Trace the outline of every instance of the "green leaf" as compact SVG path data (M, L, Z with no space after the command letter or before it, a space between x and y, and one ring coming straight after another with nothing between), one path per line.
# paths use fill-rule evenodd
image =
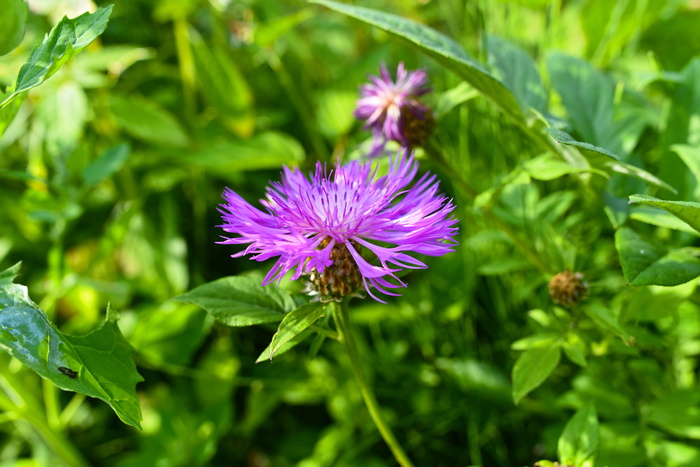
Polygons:
M680 219L700 233L700 203L687 201L667 201L655 198L650 196L637 194L629 196L630 204L642 204L657 207L666 211Z
M682 231L696 236L700 236L698 232L687 224L676 217L660 209L652 207L641 206L631 209L629 214L629 218L661 227Z
M0 109L6 105L20 93L39 85L55 73L68 60L86 47L106 29L113 5L104 8L100 8L94 13L85 13L73 19L64 18L50 31L41 44L33 49L27 61L20 69L14 91L0 105Z
M558 345L553 345L545 348L535 347L523 352L516 361L512 371L513 386L512 391L513 401L518 404L523 397L543 383L546 379L556 367L560 359L561 351Z
M18 273L18 264L0 274L0 342L13 356L40 375L60 388L98 398L109 404L123 422L140 428L141 410L134 386L142 380L131 357L134 351L121 334L117 326L118 314L109 306L107 310L107 318L100 328L84 336L69 336L60 332L47 316L29 297L25 286L12 283L12 277Z
M253 94L245 77L229 52L230 47L219 47L205 43L194 29L190 29L190 38L194 61L196 68L199 87L207 103L218 110L223 121L238 135L242 137L250 136L254 128Z
M82 136L84 127L89 117L89 111L88 98L84 90L75 81L66 81L54 89L40 101L36 111L37 120L42 124L45 132L44 140L48 153L54 156L63 156L73 151L77 146Z
M478 62L468 55L460 45L450 38L426 26L399 16L367 8L350 5L327 0L312 0L314 2L379 28L414 45L422 52L430 56L447 69L455 73L488 98L492 100L498 107L517 121L522 121L523 117L521 109L516 98L504 84L491 74Z
M609 307L595 301L591 301L586 303L582 306L583 310L596 325L606 331L611 332L626 341L629 341L629 336L620 326L618 318Z
M263 132L247 140L231 140L224 142L217 142L196 152L188 152L177 155L183 162L202 166L208 171L223 175L229 175L233 172L266 169L277 169L284 165L299 165L305 158L304 149L298 141L286 134L274 132Z
M604 148L589 143L577 141L568 134L560 130L552 128L548 128L544 130L553 137L558 142L570 146L576 147L595 154L601 155L614 160L603 163L603 167L609 169L614 172L633 177L668 190L674 193L678 192L670 185L644 170L621 161L620 157Z
M669 251L658 245L645 240L629 228L622 227L615 233L615 243L619 254L624 276L628 283L635 286L648 285L674 286L687 282L700 275L700 260L681 250L673 250Z
M489 64L498 71L498 76L501 80L515 95L523 109L532 108L541 114L545 112L547 107L547 94L538 71L532 58L519 48L504 39L494 36L487 36L486 45L489 56Z
M695 189L693 193L694 197L700 199L700 147L689 146L689 145L678 144L671 146L670 149L676 153L690 171L695 182Z
M589 141L596 145L609 148L616 152L622 149L620 138L614 124L613 104L614 100L614 84L609 78L593 68L588 62L578 58L559 53L552 53L547 58L547 67L550 74L552 85L560 96L569 116L573 122L575 128L585 141Z
M176 301L190 303L200 306L221 322L230 326L244 326L281 321L285 314L295 309L296 305L289 293L275 285L262 286L259 279L233 276L220 279L200 286L186 293L172 299Z
M473 99L479 95L479 92L467 83L465 82L460 82L459 84L439 95L435 110L438 119L445 115L459 105Z
M593 171L606 177L606 173L590 168L576 167L568 163L563 161L555 155L550 153L544 154L525 161L522 165L529 175L533 178L546 181L558 178L568 174L576 173L589 172Z
M109 98L110 109L117 123L130 135L146 142L171 147L183 147L187 145L189 138L180 124L171 114L154 102L141 98L130 97L128 98L114 95Z
M82 171L82 175L85 187L91 187L108 178L122 168L130 155L131 149L128 143L123 143L112 147L103 152L98 159L86 166Z
M307 329L308 330L303 331L281 346L274 354L275 356L279 356L285 353L295 347L307 338L313 334L312 331ZM272 358L271 354L272 346L272 341L259 356L254 363L259 363L265 361L271 361Z
M325 315L327 304L319 302L313 302L302 305L286 315L280 324L278 330L273 337L270 346L270 359L272 359L275 353L285 344L305 330L319 319Z
M563 131L553 128L546 128L545 131L553 137L558 143L576 147L585 150L600 154L616 161L620 161L619 157L606 149L589 143L577 141L570 135Z
M10 52L20 44L24 36L26 22L28 11L27 4L22 0L6 0L0 9L0 31L3 31L0 35L0 55L4 55Z
M558 456L561 464L576 467L592 467L598 447L599 439L599 429L596 411L592 403L589 403L577 411L575 415L569 420L558 442Z
M651 403L648 409L648 422L676 436L698 440L700 439L700 391L692 390L686 390L682 391L677 391L666 394L657 400Z

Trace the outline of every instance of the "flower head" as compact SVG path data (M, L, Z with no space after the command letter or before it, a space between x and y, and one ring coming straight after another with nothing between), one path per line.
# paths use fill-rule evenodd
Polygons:
M371 82L360 87L362 97L358 101L354 114L357 119L365 121L364 129L372 129L374 137L373 146L369 156L376 156L382 152L387 141L392 140L399 142L403 147L409 148L419 146L429 137L434 125L434 120L431 110L419 101L419 97L431 90L427 86L428 79L425 70L417 70L411 73L405 70L403 63L400 63L397 70L396 81L392 81L391 77L385 65L381 66L380 77L369 75Z
M399 295L386 290L407 286L395 275L403 268L426 268L425 264L408 253L416 253L431 256L439 256L452 251L453 237L457 234L456 219L449 214L455 208L451 201L438 193L438 183L433 175L426 173L413 186L407 187L417 175L418 165L407 151L390 160L388 174L378 177L371 164L354 161L328 172L323 164L317 163L315 173L308 178L296 169L283 168L282 180L268 186L266 199L260 201L267 212L260 211L227 187L223 194L226 203L220 205L224 231L235 236L220 242L224 244L248 244L246 249L231 256L236 257L247 255L258 261L278 257L277 262L263 280L263 285L279 280L289 271L293 270L293 281L304 275L323 300L338 300L364 285L368 294L379 301L373 291L389 295Z

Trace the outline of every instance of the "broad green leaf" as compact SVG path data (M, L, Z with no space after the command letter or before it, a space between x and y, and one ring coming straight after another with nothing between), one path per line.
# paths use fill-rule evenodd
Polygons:
M560 96L569 116L573 122L575 128L584 140L601 147L611 148L613 153L619 152L622 148L619 136L614 125L613 99L614 95L614 84L609 78L593 68L589 63L581 59L559 53L552 53L547 58L547 67L550 74L552 85Z
M280 324L278 330L273 337L270 346L270 359L272 359L276 352L285 344L305 330L319 319L325 315L327 304L319 302L313 302L302 305L286 315Z
M560 463L564 465L569 465L573 467L592 467L598 447L599 437L599 429L596 411L592 403L589 403L577 411L575 415L570 419L558 441L558 446L557 450Z
M275 356L279 356L285 353L295 347L314 333L312 331L307 329L308 330L303 331L281 346L274 354ZM272 347L272 341L265 349L257 358L255 363L259 363L265 361L272 361L271 351Z
M262 286L259 279L248 277L241 277L233 276L223 278L200 286L184 294L177 296L172 300L198 305L214 316L219 321L230 326L248 326L257 324L281 321L285 315L296 308L295 304L289 293L273 284Z
M544 348L532 348L522 353L516 361L512 371L512 377L513 381L512 394L514 402L518 404L523 397L543 383L546 379L556 367L560 359L561 352L560 347L555 345Z
M618 230L615 235L615 243L619 254L624 276L628 283L635 286L650 285L672 286L681 284L693 279L700 275L700 260L681 250L668 250L656 244L649 242L630 229L623 227Z
M5 0L0 11L0 31L3 31L0 35L0 55L4 55L10 52L20 44L24 36L26 19L27 19L28 7L24 0Z
M604 172L589 168L580 168L563 161L555 155L550 153L545 154L535 157L524 162L522 166L532 178L546 181L558 178L568 174L577 173L589 172L593 171L606 177Z
M630 210L629 217L632 219L658 226L681 231L695 235L700 237L700 233L678 218L658 208L643 206L639 206Z
M112 147L103 152L98 158L83 169L82 175L85 187L91 187L108 178L122 168L130 155L131 149L128 143L123 143Z
M621 161L620 157L604 148L588 143L577 141L568 134L560 130L548 127L545 131L553 137L559 143L579 148L597 154L601 155L614 160L603 163L602 168L607 168L614 172L633 177L668 190L674 193L678 192L670 185L644 170Z
M0 109L6 105L20 93L39 85L51 76L67 61L81 50L86 47L106 29L113 5L106 7L100 8L94 13L85 13L73 19L64 18L50 31L41 44L33 49L27 61L20 69L14 91L0 105Z
M154 102L146 99L132 97L128 98L114 95L109 98L110 109L117 123L128 133L134 137L150 143L173 147L182 147L188 145L188 137L181 125L171 114Z
M17 265L0 274L0 342L12 355L34 371L60 388L98 398L110 405L121 420L130 425L140 427L141 415L140 403L136 395L135 385L142 380L131 357L134 351L121 334L117 326L118 314L109 306L107 310L107 318L100 328L84 336L69 336L61 333L42 310L29 298L27 287L12 283L12 279L19 269Z
M692 390L678 391L666 394L660 398L651 403L648 409L648 422L676 436L698 440L700 440L700 391Z
M542 114L547 110L547 93L543 85L541 78L531 57L519 48L504 39L494 36L487 36L486 43L489 57L489 63L497 72L498 77L515 95L523 109L531 108Z
M644 195L630 195L630 204L642 204L657 207L666 211L680 219L700 233L700 203L688 201L667 201Z
M447 69L451 70L492 101L506 113L520 123L523 119L522 112L517 100L506 86L484 68L484 66L470 57L462 47L450 38L429 27L399 16L367 8L326 0L312 0L314 2L379 28L406 41L433 58Z
M231 174L233 172L279 168L284 165L299 165L305 158L304 149L298 141L286 134L274 132L263 132L248 140L231 140L224 142L218 142L206 147L199 151L183 153L176 156L184 162L205 167L207 171L223 175Z
M504 372L498 367L478 360L465 358L437 358L434 365L440 370L452 377L460 386L464 391L476 391L498 398L508 399L511 391L510 385Z

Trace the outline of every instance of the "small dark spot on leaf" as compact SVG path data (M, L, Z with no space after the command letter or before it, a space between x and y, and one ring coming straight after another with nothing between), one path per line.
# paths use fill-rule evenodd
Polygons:
M79 374L75 371L69 368L65 367L57 367L58 371L72 379L76 379L78 375Z

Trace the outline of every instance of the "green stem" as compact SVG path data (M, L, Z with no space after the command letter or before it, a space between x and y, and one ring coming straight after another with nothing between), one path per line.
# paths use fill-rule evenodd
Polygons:
M390 428L385 422L381 415L379 405L367 381L355 341L354 336L349 318L347 298L341 304L334 307L335 315L338 326L338 331L341 341L345 344L357 382L358 382L365 404L378 430L399 464L403 467L412 467L413 465L393 434Z
M8 412L17 414L18 421L25 421L31 426L49 448L70 467L88 467L89 465L75 448L72 443L59 432L51 428L42 414L42 410L37 400L32 397L30 392L8 371L2 371L0 375L0 386L3 390L0 394L0 408Z

